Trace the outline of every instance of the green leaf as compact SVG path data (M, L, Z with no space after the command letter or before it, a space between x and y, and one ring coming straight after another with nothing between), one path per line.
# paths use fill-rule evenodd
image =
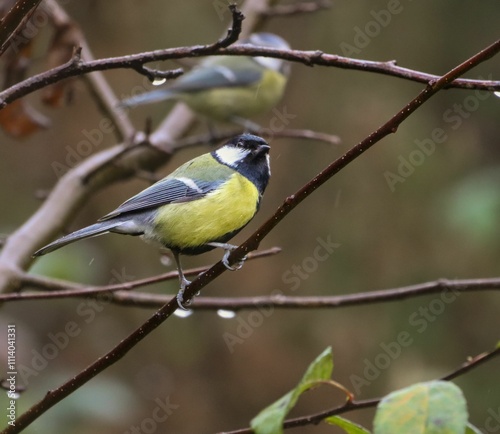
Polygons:
M477 428L471 424L469 423L468 422L466 429L465 434L482 434L482 431L481 431Z
M460 389L452 383L441 381L432 381L425 383L419 383L387 395L378 405L374 423L374 434L391 434L395 433L416 434L464 434L468 417L465 399Z
M366 429L361 426L354 423L353 422L338 416L332 416L325 419L326 423L337 426L341 428L348 434L371 434Z
M281 434L283 431L283 422L286 416L295 405L301 394L315 386L322 381L330 379L333 369L333 360L331 347L329 347L315 359L308 368L301 380L295 388L275 402L263 410L255 417L251 420L251 426L256 434Z

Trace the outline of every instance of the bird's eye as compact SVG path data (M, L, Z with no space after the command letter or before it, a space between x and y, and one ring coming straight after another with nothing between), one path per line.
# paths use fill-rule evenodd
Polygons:
M243 148L244 146L243 142L239 141L238 143L237 141L236 147L239 148Z

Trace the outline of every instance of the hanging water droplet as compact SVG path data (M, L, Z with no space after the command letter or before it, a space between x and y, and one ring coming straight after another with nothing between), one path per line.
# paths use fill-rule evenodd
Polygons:
M174 312L174 316L175 315L180 318L186 318L192 315L193 314L193 310L186 310L178 309Z
M172 265L172 261L171 257L165 254L160 256L160 263L164 266L168 267Z
M500 91L496 91L495 93L494 91L494 95L500 98Z
M19 399L21 395L19 394L21 393L15 392L9 392L8 397L11 399Z
M230 310L221 309L217 310L217 315L222 318L227 319L231 319L235 317L236 316L236 312L231 310Z
M166 82L166 78L156 78L152 81L152 85L157 86L164 84Z

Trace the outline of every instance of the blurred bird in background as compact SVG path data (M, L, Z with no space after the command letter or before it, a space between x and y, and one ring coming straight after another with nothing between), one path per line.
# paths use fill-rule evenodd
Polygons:
M210 56L205 59L197 66L176 80L171 86L135 96L121 102L121 107L135 107L139 105L153 103L171 99L183 101L194 111L213 120L236 123L248 127L256 126L247 120L251 117L266 112L276 105L282 97L285 89L290 69L290 65L283 60L269 57L227 56ZM271 33L255 33L248 38L241 40L238 44L249 44L254 46L290 50L288 43L280 37Z

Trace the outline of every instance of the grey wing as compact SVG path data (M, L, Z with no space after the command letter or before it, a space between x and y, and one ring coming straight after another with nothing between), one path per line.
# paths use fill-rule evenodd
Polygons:
M207 89L213 88L247 86L257 82L261 79L262 73L259 69L238 69L234 70L224 66L216 65L209 68L202 67L193 69L191 72L183 76L174 83L169 89L174 92L195 92Z
M222 65L208 63L204 66L195 68L175 81L171 86L165 88L143 93L121 101L119 105L122 107L132 107L144 104L156 103L171 98L180 93L186 93L202 91L207 89L235 87L242 87L251 85L258 82L262 76L262 70L257 67L246 67L233 69Z
M123 108L132 107L145 104L149 104L159 102L170 98L176 93L167 88L162 89L158 89L153 91L143 93L121 101L118 105Z
M129 199L112 212L99 219L100 221L109 219L128 212L142 211L171 203L185 202L200 199L210 192L216 189L223 181L206 181L194 180L187 178L166 178L156 183Z

